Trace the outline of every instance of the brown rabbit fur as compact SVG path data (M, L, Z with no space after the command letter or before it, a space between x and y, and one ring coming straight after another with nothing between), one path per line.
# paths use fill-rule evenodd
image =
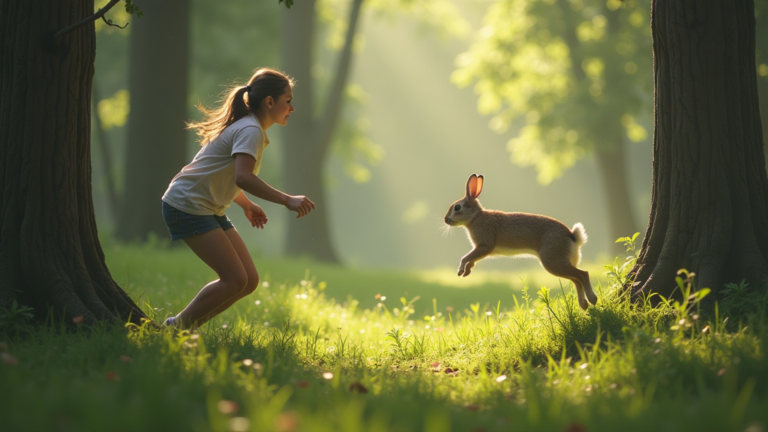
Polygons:
M576 268L581 258L581 247L588 239L582 223L576 223L572 230L556 219L542 215L523 213L510 213L484 209L477 199L483 189L483 175L472 174L467 181L465 197L452 203L444 219L445 223L451 226L461 226L466 229L473 247L471 251L462 257L458 271L459 276L468 276L477 261L490 256L510 256L527 255L537 257L543 268L553 275L570 280L576 288L579 304L582 309L587 309L589 305L598 303L590 282L588 272Z

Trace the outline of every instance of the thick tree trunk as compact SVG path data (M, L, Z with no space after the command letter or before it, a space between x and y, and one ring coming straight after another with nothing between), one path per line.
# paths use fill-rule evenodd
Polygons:
M296 256L305 255L323 261L338 263L339 259L334 247L330 227L330 214L332 210L327 199L324 185L325 161L339 116L350 67L352 45L363 0L354 0L351 7L345 46L342 51L325 106L315 114L316 91L311 74L315 34L315 0L298 2L289 10L283 11L282 57L284 70L296 79L295 104L297 108L291 117L290 124L284 129L283 164L284 191L290 194L305 194L316 203L316 208L307 218L298 219L290 217L287 229L286 254Z
M764 160L762 134L757 96L755 65L755 19L753 2L748 0L725 2L715 0L655 1L652 12L655 94L655 115L652 208L649 223L637 264L632 271L635 294L657 292L665 296L672 294L676 272L682 268L696 272L696 288L709 287L716 293L725 283L746 280L754 285L764 282L768 276L768 185Z
M0 136L0 294L0 306L7 306L12 300L34 307L38 317L44 318L49 310L68 320L82 315L85 323L104 320L117 324L130 320L137 322L144 314L113 280L107 268L98 238L91 193L90 134L91 86L94 72L95 35L93 22L63 36L60 46L54 43L53 33L94 14L93 1L16 0L0 2Z
M630 199L630 194L626 179L627 165L626 165L624 144L621 136L615 138L616 145L612 148L601 148L596 150L595 154L604 189L609 223L608 230L612 242L621 237L632 236L637 230ZM626 248L620 244L613 243L609 251L622 259L626 254Z
M763 131L768 131L768 79L764 78L758 80L758 95L761 117L761 123ZM765 132L763 133L764 151L766 166L768 169L768 134ZM768 52L764 55L768 58ZM764 13L768 14L768 10ZM767 28L765 32L768 32Z
M116 231L118 238L125 240L145 240L151 232L165 239L169 235L162 219L160 199L172 179L187 162L185 122L188 118L189 20L189 0L164 0L140 5L145 15L131 23L130 69L129 86L131 98L131 110L128 124L126 162L123 201Z
M339 262L331 240L328 214L330 210L324 189L324 174L325 154L318 139L318 129L314 115L316 97L311 70L314 58L315 14L315 0L294 3L292 9L283 11L282 56L284 70L296 80L295 101L296 111L292 114L288 125L283 131L283 188L286 193L306 195L315 202L316 208L308 217L299 219L289 216L286 237L286 254L294 256L307 255L323 261Z

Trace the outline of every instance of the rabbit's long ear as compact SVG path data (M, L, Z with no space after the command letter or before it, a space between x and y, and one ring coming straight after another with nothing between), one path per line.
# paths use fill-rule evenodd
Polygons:
M467 202L473 201L479 196L482 191L483 185L483 175L477 176L476 174L472 174L469 178L467 182L466 191L466 198Z

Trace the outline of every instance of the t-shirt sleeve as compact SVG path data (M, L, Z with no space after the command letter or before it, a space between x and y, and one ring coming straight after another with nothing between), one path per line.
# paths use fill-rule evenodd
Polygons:
M251 155L257 160L261 157L261 153L263 136L262 130L255 126L248 126L234 132L231 156L234 156L238 153L243 153Z

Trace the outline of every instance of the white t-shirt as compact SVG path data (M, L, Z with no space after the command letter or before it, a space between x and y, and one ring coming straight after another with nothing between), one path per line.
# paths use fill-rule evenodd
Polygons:
M242 191L235 183L235 153L244 153L253 156L256 160L253 172L256 176L259 173L264 150L270 142L254 114L249 114L230 125L215 138L202 147L191 162L175 176L162 198L163 201L176 208L187 213L197 215L223 215L235 197Z

